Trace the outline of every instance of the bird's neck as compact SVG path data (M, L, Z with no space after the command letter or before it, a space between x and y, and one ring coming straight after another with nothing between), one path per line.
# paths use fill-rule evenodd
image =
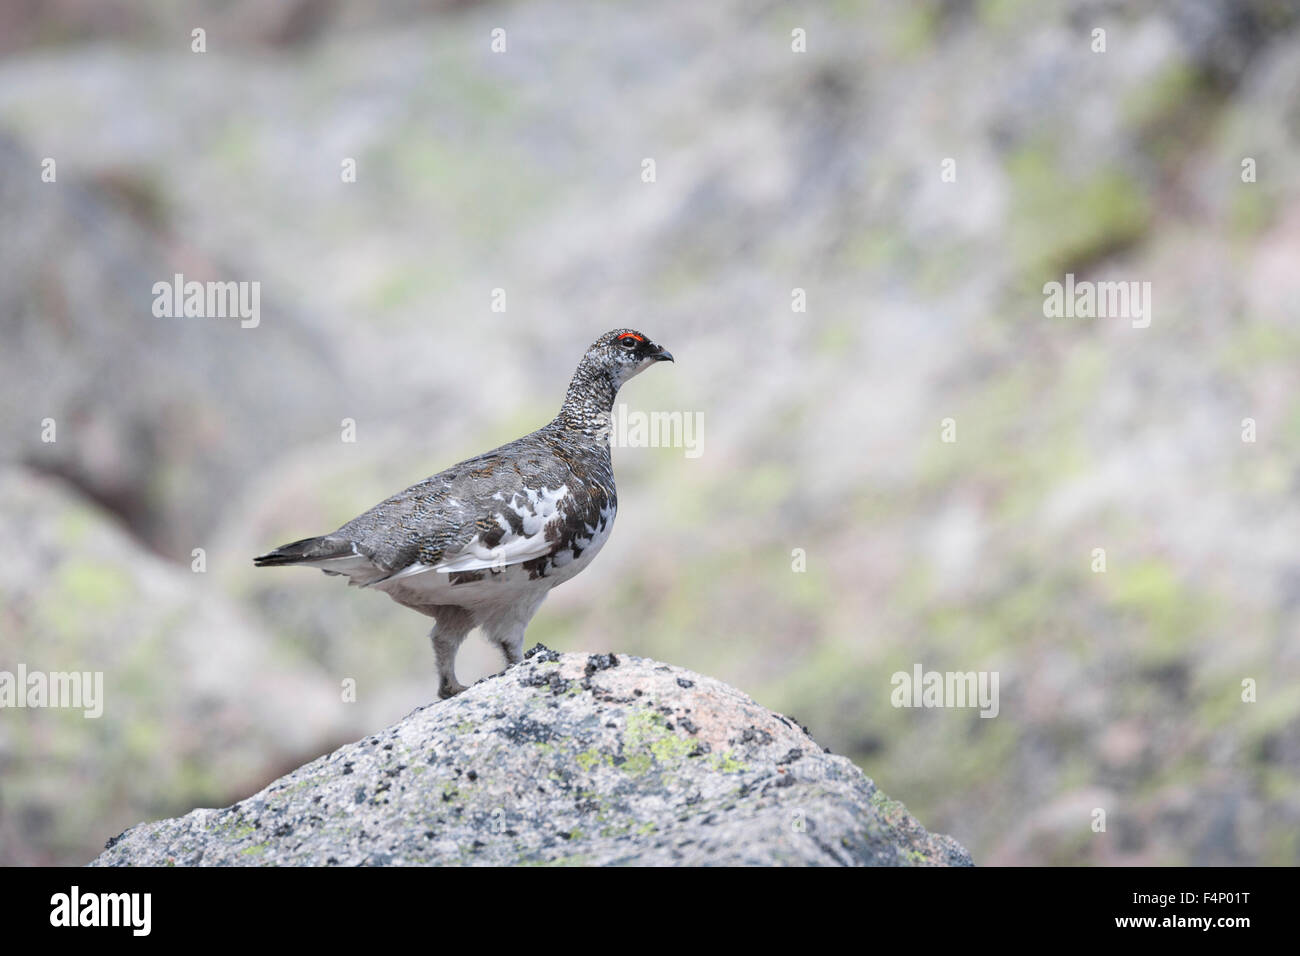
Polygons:
M579 432L588 437L600 438L608 443L611 426L612 409L618 388L606 372L584 358L576 370L568 388L565 398L554 424L562 430Z

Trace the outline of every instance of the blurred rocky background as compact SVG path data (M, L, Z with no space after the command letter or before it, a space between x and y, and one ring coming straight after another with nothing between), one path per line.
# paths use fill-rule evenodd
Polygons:
M625 388L628 408L703 414L703 455L669 447L616 449L622 508L616 533L592 569L550 596L527 636L565 651L638 653L711 675L798 719L982 864L1300 864L1300 8L1282 0L834 3L398 3L7 0L0 4L0 529L0 669L103 671L106 702L97 721L70 710L0 710L0 864L84 863L127 825L239 800L312 757L396 721L437 691L424 618L308 571L254 571L250 557L284 541L328 530L408 483L550 420L583 347L610 326L640 326L674 351L678 364ZM892 673L925 669L1000 672L1000 715L891 707ZM1045 319L1043 285L1065 275L1152 283L1151 327L1116 318ZM261 283L261 322L153 316L153 283L185 278ZM461 653L462 680L502 664L477 637Z

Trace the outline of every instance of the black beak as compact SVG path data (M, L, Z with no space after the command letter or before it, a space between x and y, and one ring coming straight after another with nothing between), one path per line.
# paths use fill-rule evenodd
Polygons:
M674 359L671 353L665 349L660 348L657 352L653 353L651 357L657 361L665 361L674 362Z

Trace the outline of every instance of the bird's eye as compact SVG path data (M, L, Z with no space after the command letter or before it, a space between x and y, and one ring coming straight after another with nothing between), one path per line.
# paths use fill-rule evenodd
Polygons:
M640 341L637 337L630 335L625 335L619 338L619 344L623 347L630 350L636 348Z

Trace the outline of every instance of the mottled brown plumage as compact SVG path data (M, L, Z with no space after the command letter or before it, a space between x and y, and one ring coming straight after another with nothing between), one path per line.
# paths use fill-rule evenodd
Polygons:
M397 602L436 618L432 635L443 697L463 689L454 676L454 652L471 628L480 625L513 664L522 652L524 629L550 589L580 572L608 538L618 505L609 444L610 418L618 388L645 367L673 357L636 330L620 329L604 334L587 351L576 369L557 418L533 433L440 472L383 501L328 535L293 542L255 559L256 566L304 565L347 576L351 584L384 590Z

